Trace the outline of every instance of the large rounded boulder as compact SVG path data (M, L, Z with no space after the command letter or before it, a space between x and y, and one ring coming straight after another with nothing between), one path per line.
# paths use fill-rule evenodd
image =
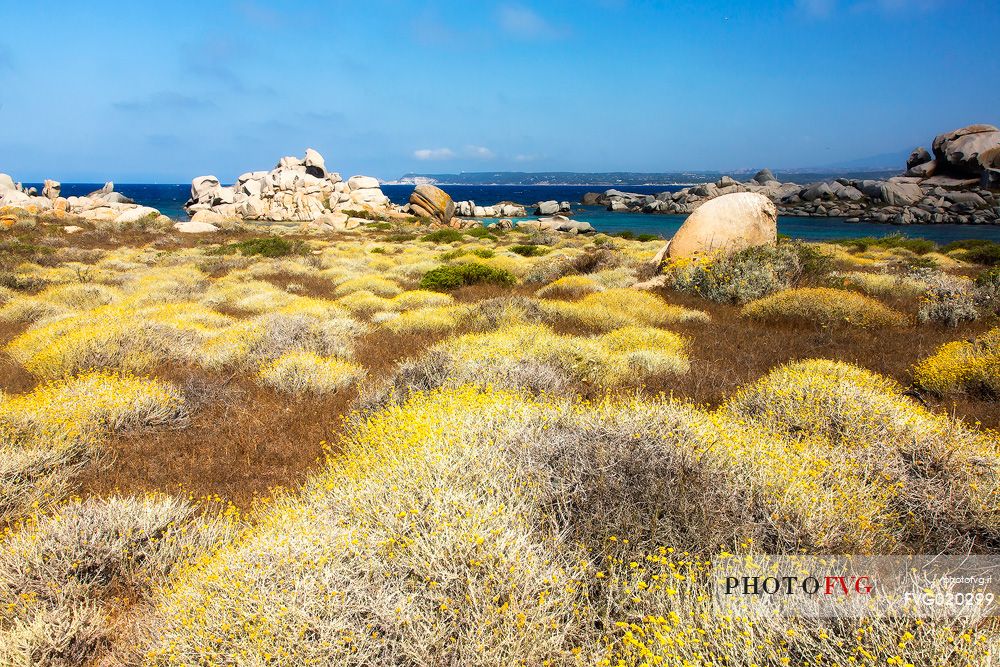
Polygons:
M755 193L732 193L715 198L700 206L690 215L668 244L667 253L670 258L680 258L717 253L732 253L752 246L773 245L777 242L777 210L775 204L765 196Z
M937 160L938 170L975 177L981 176L984 171L992 166L986 163L1000 145L1000 130L993 125L978 124L972 125L939 135L933 142L933 150Z
M426 184L421 184L415 188L409 199L410 208L415 215L432 218L443 224L449 224L455 212L455 205L450 195L439 188Z

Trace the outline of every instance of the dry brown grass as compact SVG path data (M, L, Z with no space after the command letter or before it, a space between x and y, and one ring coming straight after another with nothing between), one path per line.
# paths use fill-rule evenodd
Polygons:
M669 328L690 337L691 372L658 385L646 387L646 391L661 391L713 406L718 405L739 386L760 377L773 368L790 361L814 358L836 359L859 365L894 379L906 387L912 384L911 369L918 360L932 353L943 343L978 335L990 328L990 322L967 323L956 329L938 326L916 325L897 328L887 332L847 328L827 328L797 324L752 322L742 318L738 307L715 303L673 291L665 291L661 293L668 302L709 312L712 322L677 324ZM970 421L979 421L989 428L1000 428L1000 412L995 403L968 397L939 402L928 396L921 396L930 406L944 409ZM905 311L912 301L898 298L892 305Z
M157 491L192 494L196 497L218 496L240 507L249 507L255 500L270 496L274 489L296 487L323 456L322 441L331 442L355 396L352 390L324 396L304 396L293 399L263 387L244 377L229 378L189 372L181 374L175 369L163 369L156 375L170 379L183 388L192 408L191 424L181 430L144 431L112 437L106 445L110 458L108 466L86 470L80 478L80 492L82 496Z

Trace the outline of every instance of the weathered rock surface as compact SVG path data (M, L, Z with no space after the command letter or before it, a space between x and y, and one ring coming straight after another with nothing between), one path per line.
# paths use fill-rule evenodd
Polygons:
M61 189L61 184L57 181L49 179L45 179L41 195L51 200L54 200L60 197Z
M191 198L184 207L192 218L201 211L208 211L222 216L223 221L235 219L274 222L310 222L329 213L360 211L379 214L396 211L384 194L377 179L367 176L353 176L345 183L339 173L329 171L322 155L310 147L303 158L292 156L282 157L272 170L245 172L230 186L222 186L215 176L199 176L192 180Z
M175 230L181 233L196 234L217 232L219 228L213 224L206 222L197 222L192 220L191 221L176 223L174 226Z
M432 218L444 225L450 224L455 212L455 205L450 195L436 186L425 184L416 186L409 199L411 212L419 216Z
M985 171L992 167L990 158L1000 146L1000 130L994 126L982 124L972 125L939 135L933 141L933 149L940 171L958 176L982 177Z
M777 208L767 197L756 193L732 193L717 198L703 205L690 215L669 243L667 252L670 258L690 257L721 252L728 253L759 245L773 245L777 239Z
M908 170L912 169L915 167L929 162L933 159L931 155L925 147L917 147L910 155L906 164Z

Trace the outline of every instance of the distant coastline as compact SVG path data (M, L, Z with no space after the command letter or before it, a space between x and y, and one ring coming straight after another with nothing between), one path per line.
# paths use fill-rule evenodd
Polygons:
M634 187L685 187L713 182L726 175L737 177L753 175L754 171L740 170L736 171L624 172L465 172L456 174L408 173L394 180L380 181L384 185L413 185L424 184L440 186L543 186L568 187L583 186L609 188ZM811 182L839 178L861 178L880 179L899 174L899 169L794 169L790 170L775 170L775 175L781 180L789 182Z

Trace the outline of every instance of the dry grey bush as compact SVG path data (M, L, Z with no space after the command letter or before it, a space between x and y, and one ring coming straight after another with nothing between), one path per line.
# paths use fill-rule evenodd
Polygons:
M401 362L387 378L375 384L362 387L358 401L359 410L367 412L403 402L415 393L445 387L455 387L468 383L480 383L486 379L492 387L528 391L534 394L565 394L574 384L573 379L561 368L530 358L512 359L491 363L488 374L481 373L479 368L459 364L446 350L432 349L419 357Z
M723 410L794 439L822 438L833 451L842 451L861 464L863 473L870 479L890 480L900 485L895 510L903 522L904 533L899 541L916 552L965 552L971 549L1000 549L1000 518L995 501L1000 495L1000 450L990 437L948 417L933 414L903 395L903 388L891 380L840 362L815 359L778 368L728 401Z
M218 517L197 515L197 507L186 501L166 496L94 498L68 503L53 514L28 521L6 537L0 547L0 664L79 665L101 648L110 630L101 609L102 599L113 587L143 597L179 563L205 553L231 538L233 526Z
M0 458L0 523L6 523L25 515L34 507L46 504L51 498L62 498L69 491L70 481L88 460L88 448L81 443L73 446L55 449L0 446L3 454Z

